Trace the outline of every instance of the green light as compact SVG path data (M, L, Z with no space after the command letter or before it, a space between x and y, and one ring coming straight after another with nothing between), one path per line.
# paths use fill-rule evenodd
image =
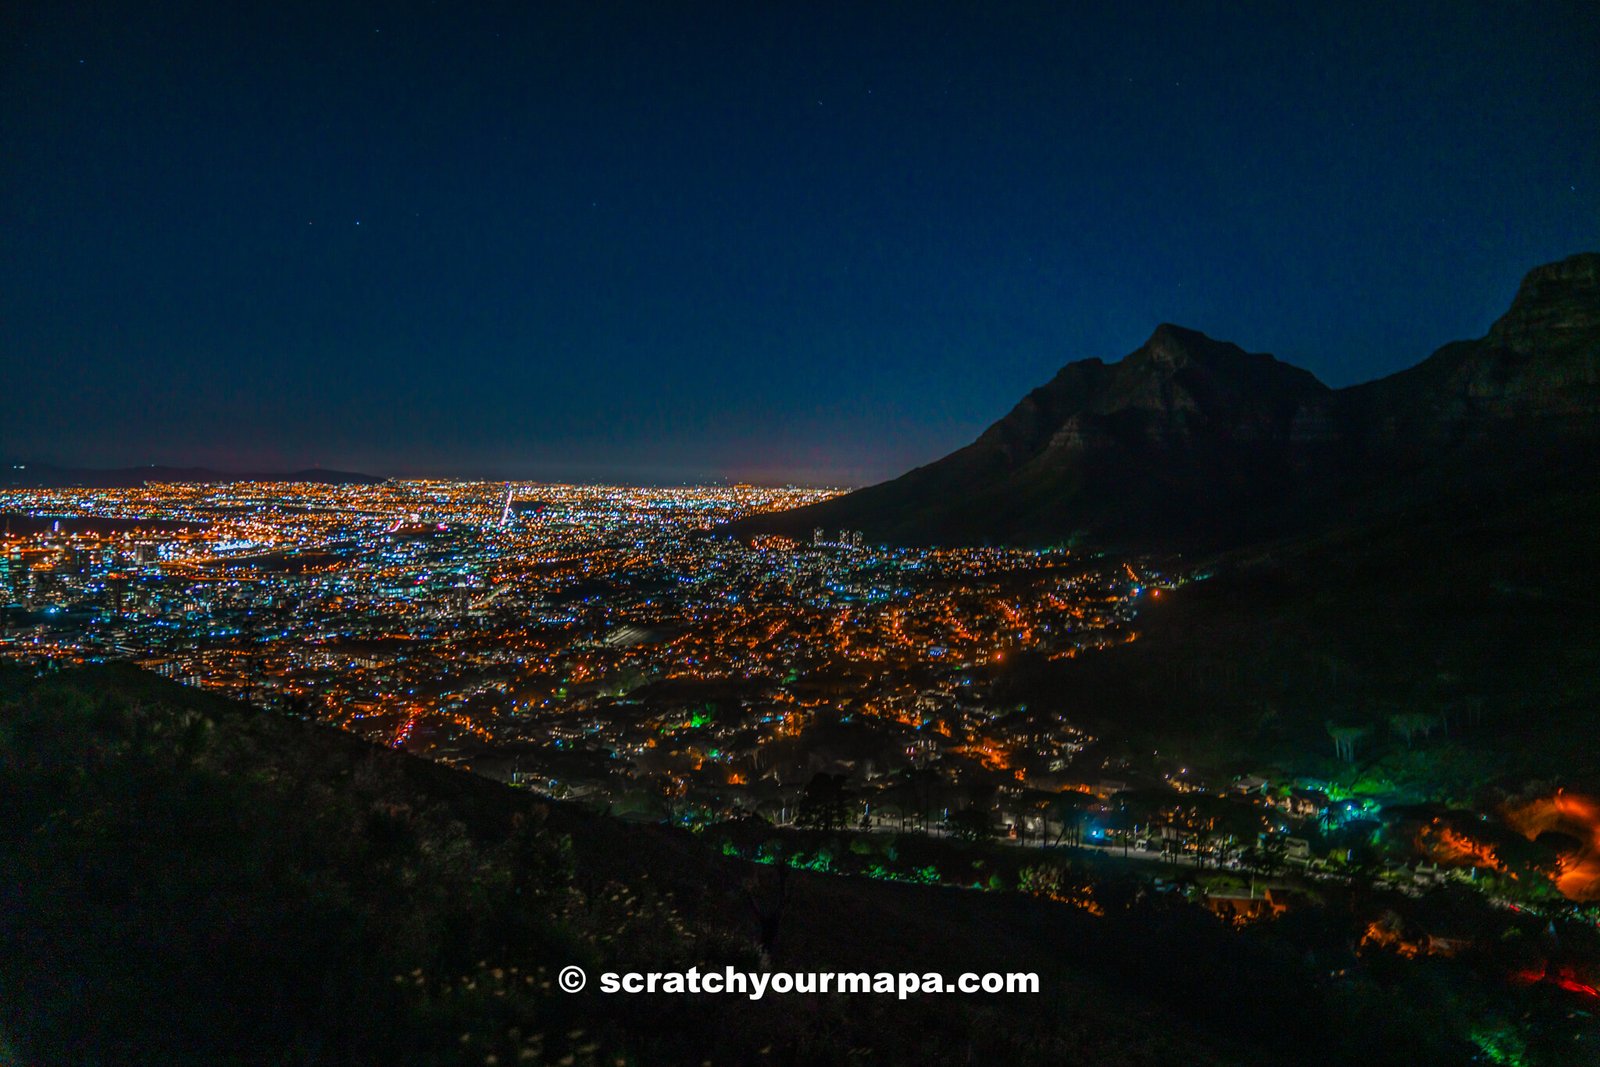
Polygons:
M1493 1031L1479 1030L1469 1034L1471 1040L1480 1050L1489 1062L1507 1067L1528 1067L1525 1045L1514 1031L1507 1029Z

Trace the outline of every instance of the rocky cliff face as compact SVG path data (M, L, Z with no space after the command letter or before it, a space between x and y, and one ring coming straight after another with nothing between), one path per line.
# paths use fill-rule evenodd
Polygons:
M1246 353L1236 345L1215 341L1198 332L1164 323L1142 347L1114 365L1092 359L1067 365L1050 383L1034 391L980 437L975 446L996 449L1018 464L1090 451L1099 446L1186 448L1206 442L1264 442L1288 439L1296 413L1329 392L1313 375L1263 355Z
M1385 379L1348 389L1340 401L1353 433L1369 445L1411 439L1433 441L1495 430L1497 424L1512 420L1559 424L1600 415L1600 254L1588 253L1535 269L1525 278L1512 305L1481 340L1448 344L1417 366Z
M1293 488L1300 461L1292 445L1317 435L1330 390L1306 371L1174 325L1162 325L1131 355L1111 365L1095 359L1069 364L970 444L942 460L829 503L744 524L744 532L769 530L803 534L814 525L865 530L869 538L888 541L1029 542L1128 535L1144 529L1178 529L1202 541L1233 536L1239 518L1274 507Z
M1291 531L1337 511L1340 493L1405 495L1400 481L1429 466L1483 467L1486 448L1493 466L1543 436L1600 436L1600 254L1584 254L1531 271L1509 310L1482 340L1449 344L1414 368L1372 383L1335 392L1302 369L1174 325L1162 325L1134 352L1111 365L1095 359L1069 364L968 446L900 478L820 505L745 523L735 531L803 533L815 526L860 528L875 540L919 542L1049 542L1080 537L1104 543L1169 547L1217 547ZM1465 441L1476 442L1470 462L1451 451Z
M1534 269L1526 276L1509 311L1491 327L1485 342L1525 356L1559 357L1586 350L1592 359L1596 340L1600 335L1600 253L1584 253Z

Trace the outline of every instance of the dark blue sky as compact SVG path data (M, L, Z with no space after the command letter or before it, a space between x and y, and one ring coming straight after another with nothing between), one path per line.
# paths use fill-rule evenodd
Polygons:
M1529 267L1600 243L1600 4L1087 5L773 4L340 4L69 4L56 0L0 8L0 454L78 464L201 463L229 467L345 466L379 472L650 480L720 476L855 482L881 478L960 446L1070 359L1121 356L1169 320L1299 363L1336 386L1400 370L1449 339L1482 334Z

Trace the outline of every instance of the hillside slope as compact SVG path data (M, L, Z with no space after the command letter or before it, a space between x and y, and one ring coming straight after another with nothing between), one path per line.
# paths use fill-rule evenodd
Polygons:
M601 996L593 992L597 971L760 966L747 892L771 902L774 871L725 858L682 831L633 825L552 803L305 723L256 713L127 669L91 669L43 678L0 671L0 799L8 814L0 833L0 1040L21 1063L977 1063L1064 1064L1460 1062L1463 1036L1485 1008L1465 987L1376 976L1328 984L1312 949L1273 934L1237 935L1198 909L1154 910L1134 897L1105 918L1013 893L939 889L792 872L772 961L781 970L1038 971L1043 991L1033 996L771 996L759 1002L705 995ZM550 989L550 976L571 962L588 968L592 984L581 996Z

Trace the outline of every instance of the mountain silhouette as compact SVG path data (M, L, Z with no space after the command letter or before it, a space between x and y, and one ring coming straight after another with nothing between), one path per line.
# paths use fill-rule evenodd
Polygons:
M1507 313L1479 340L1450 343L1407 371L1361 385L1331 390L1305 370L1178 326L1162 324L1141 347L1113 364L1094 359L1070 363L966 447L898 478L805 508L756 517L729 527L730 532L807 535L814 527L860 529L872 542L949 544L1085 542L1110 547L1187 551L1221 549L1311 530L1352 513L1376 513L1446 494L1486 490L1533 468L1543 477L1585 464L1600 433L1600 253L1584 253L1530 272Z

